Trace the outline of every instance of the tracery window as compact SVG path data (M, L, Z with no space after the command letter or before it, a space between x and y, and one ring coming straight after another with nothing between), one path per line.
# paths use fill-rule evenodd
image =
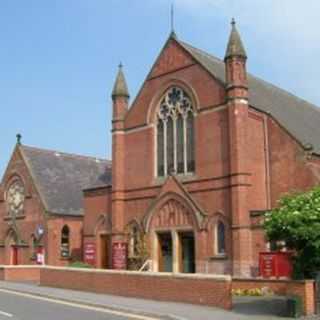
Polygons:
M180 174L192 173L195 169L194 150L194 116L195 112L189 95L182 89L178 87L171 87L166 93L161 101L157 121L157 176L165 176L173 172Z
M10 185L6 193L6 199L8 211L9 216L14 217L18 216L23 214L25 197L25 191L24 186L21 180L17 179Z
M61 257L66 258L68 258L70 255L70 231L68 226L66 225L62 228L61 235Z

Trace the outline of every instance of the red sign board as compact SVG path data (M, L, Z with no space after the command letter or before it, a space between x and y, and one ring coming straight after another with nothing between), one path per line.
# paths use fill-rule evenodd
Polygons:
M86 263L94 266L96 261L96 248L94 243L85 243L84 246L84 262Z
M259 263L260 275L265 278L275 277L277 278L282 277L286 277L290 278L292 274L292 261L291 263L292 253L290 252L261 252L259 258Z
M114 242L112 246L112 268L118 270L123 270L127 269L127 244L122 242Z

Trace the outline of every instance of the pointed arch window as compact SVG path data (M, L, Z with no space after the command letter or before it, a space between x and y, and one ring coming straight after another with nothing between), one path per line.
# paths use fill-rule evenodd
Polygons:
M217 244L216 248L218 256L219 255L225 255L226 253L226 242L225 244L226 239L225 230L225 226L223 222L219 221L218 220L217 229L217 237L216 235Z
M70 255L70 230L68 226L66 225L64 226L63 227L61 233L61 257L66 258L68 258Z
M165 176L173 172L180 174L192 173L195 169L194 150L194 117L195 113L192 101L187 93L182 89L178 87L171 87L166 93L161 101L157 119L157 176Z

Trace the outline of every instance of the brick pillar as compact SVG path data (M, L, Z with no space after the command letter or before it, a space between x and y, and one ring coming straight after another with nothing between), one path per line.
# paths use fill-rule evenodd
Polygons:
M114 262L114 255L119 260L120 251L124 252L124 248L126 245L126 238L124 234L124 200L125 178L125 139L124 122L128 107L129 95L126 83L122 69L122 65L120 65L119 70L112 94L113 104L112 136L112 244L113 268L123 269L123 267L116 267L120 265Z
M250 276L251 272L250 268L252 263L252 245L248 201L250 182L250 169L247 161L250 150L247 132L248 122L248 88L246 68L246 61L247 57L234 21L232 23L232 31L230 37L225 60L227 91L229 134L230 177L230 204L232 220L232 247L233 275L238 276Z

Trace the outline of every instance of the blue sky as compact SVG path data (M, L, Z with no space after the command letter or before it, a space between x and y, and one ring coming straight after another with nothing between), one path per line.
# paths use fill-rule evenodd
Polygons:
M111 148L111 104L110 95L119 62L123 62L131 95L133 99L169 34L170 28L170 0L0 0L0 111L0 176L2 176L15 144L17 131L22 134L24 144L69 152L110 158ZM319 74L320 36L318 21L320 0L308 0L308 6L297 0L175 0L175 29L180 38L219 57L223 57L230 28L231 17L235 16L248 54L248 69L252 73L320 106Z

